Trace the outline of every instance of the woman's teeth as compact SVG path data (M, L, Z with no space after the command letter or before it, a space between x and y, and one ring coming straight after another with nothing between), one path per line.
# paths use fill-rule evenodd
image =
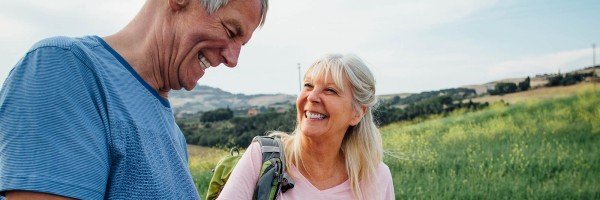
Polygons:
M322 114L310 112L311 111L306 111L306 113L305 114L308 119L324 119L326 116Z

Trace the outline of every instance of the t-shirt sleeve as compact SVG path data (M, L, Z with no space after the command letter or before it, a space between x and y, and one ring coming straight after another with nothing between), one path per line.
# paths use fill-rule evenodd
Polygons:
M0 195L4 195L7 190L23 190L47 193L82 199L99 199L103 198L108 176L109 168L106 119L105 106L101 99L98 85L94 85L96 78L91 75L90 68L68 47L47 46L34 49L25 55L10 73L0 92Z
M384 190L383 195L385 200L394 200L395 198L394 188L393 184L393 180L389 167L383 163L380 163L379 170L379 175L380 181L379 186L383 186Z
M258 178L261 165L262 161L262 156L260 146L257 142L253 142L246 151L240 159L237 164L220 194L220 196L216 199L223 200L231 200L248 199L252 199Z

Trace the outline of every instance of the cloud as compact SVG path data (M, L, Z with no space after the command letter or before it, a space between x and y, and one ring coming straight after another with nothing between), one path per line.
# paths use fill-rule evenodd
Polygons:
M378 16L373 19L376 21L390 21L388 19L395 19L393 22L394 27L400 30L425 30L440 25L461 20L470 16L482 10L490 7L496 3L496 1L482 1L474 0L452 1L436 1L431 0L427 1L395 1L390 5L383 5L383 10L380 8L376 8L371 11L372 16Z
M562 52L538 55L512 60L504 61L490 66L487 71L489 75L501 77L532 75L543 73L555 73L559 70L564 72L579 68L583 66L591 65L591 53L590 49L575 49L577 50L562 51Z
M33 29L35 28L29 24L23 22L22 20L13 18L0 18L0 30L4 30L5 31L0 31L0 40L7 41L9 41L17 39L25 39L22 37L26 36L29 36Z
M297 63L301 63L303 70L318 57L325 53L354 53L363 58L373 69L379 84L378 93L392 93L398 91L419 91L488 81L499 78L529 74L554 72L562 68L586 66L585 50L564 51L578 47L564 45L550 51L563 51L558 53L538 55L544 51L522 43L518 48L512 43L503 42L501 37L485 36L490 27L507 32L524 34L512 26L484 25L490 22L490 16L513 16L513 1L475 0L442 1L434 0L387 0L369 1L347 0L270 0L270 8L265 26L256 32L249 44L243 48L238 67L233 69L225 67L211 68L199 83L219 87L227 91L249 93L274 93L279 92L294 94L298 91L298 77ZM4 2L0 9L0 44L0 85L4 80L10 69L33 43L43 38L57 35L78 36L94 34L104 36L114 33L126 25L142 6L145 0L120 0L88 1L58 0L53 1L24 0ZM488 46L504 46L505 49L522 48L526 54L539 54L535 56L523 56L519 53L512 54L501 51L486 51ZM572 36L560 31L556 36ZM544 12L544 7L533 6L540 9L535 11ZM557 37L555 41L570 41ZM474 28L465 34L466 28Z
M284 0L270 1L270 8L265 26L254 34L253 38L240 57L240 66L231 71L227 68L210 70L199 83L220 87L229 91L242 92L278 91L293 94L297 91L297 63L301 63L303 69L324 53L354 53L363 58L376 68L377 79L383 83L393 75L392 82L402 79L407 82L417 74L429 74L436 65L429 55L418 55L413 48L422 48L423 43L419 43L418 38L420 32L436 28L438 26L464 19L493 5L496 1L481 1L477 0L444 2L436 1L399 1L395 0L385 1L331 0L324 1L316 0L297 1ZM268 78L253 78L248 74L256 74L259 71L274 74ZM236 83L222 81L224 79L235 79L240 81ZM387 91L394 91L393 86L384 86ZM247 87L240 87L241 83ZM401 40L402 44L397 43Z
M440 25L463 19L477 12L494 5L495 1L472 0L456 1L399 1L395 0L387 1L376 1L370 2L351 0L333 0L323 1L319 0L293 1L278 0L270 2L271 6L266 25L256 39L256 43L280 44L309 45L320 48L334 46L340 49L350 48L381 40L385 40L407 34L430 29Z
M27 31L28 35L37 36L37 40L39 36L60 35L67 35L78 36L88 34L108 34L117 31L125 25L128 21L132 19L142 5L143 1L139 0L117 1L87 1L55 0L50 3L46 1L26 0L20 1L12 1L6 2L1 9L0 20L7 20L18 21L20 27L28 27ZM8 29L11 33L14 30Z
M115 0L93 1L54 0L52 1L22 0L18 1L4 1L0 7L0 44L1 42L0 53L0 84L3 83L12 67L31 45L44 38L60 35L72 36L79 37L79 36L97 34L102 36L116 32L127 24L137 12L144 2L143 0L133 0L121 1Z

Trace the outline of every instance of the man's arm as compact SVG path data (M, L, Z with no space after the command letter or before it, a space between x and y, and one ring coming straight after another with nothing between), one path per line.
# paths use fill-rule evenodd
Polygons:
M82 199L104 199L110 167L106 113L99 88L94 84L96 80L90 68L71 51L72 46L68 40L59 38L46 40L25 55L11 72L0 93L0 193L9 193L14 197L14 191L28 191L59 195ZM17 197L23 196L16 192Z
M70 200L71 198L51 194L34 192L16 190L14 191L7 191L5 196L7 200L34 200L38 199L51 200Z

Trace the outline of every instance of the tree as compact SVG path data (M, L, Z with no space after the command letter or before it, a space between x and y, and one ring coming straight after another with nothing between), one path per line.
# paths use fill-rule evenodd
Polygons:
M392 105L396 105L396 104L400 103L401 97L397 95L393 97L390 104Z
M589 73L569 73L564 75L559 74L548 79L549 81L547 85L548 86L558 86L563 85L561 86L572 85L578 83L582 81L587 77L593 77L595 73L591 72Z
M511 93L516 92L518 87L517 86L515 83L499 83L495 85L495 89L487 91L492 95L499 95Z
M525 91L529 89L530 87L530 78L529 75L526 79L518 84L519 88L521 91Z
M204 112L206 113L202 114L201 119L202 122L213 122L227 120L233 118L233 112L231 109L227 108L225 109L221 108L215 110Z
M547 86L557 86L561 85L563 78L564 77L560 74L556 75L551 77L549 77L548 81Z
M373 112L374 117L376 125L381 126L386 125L398 120L398 118L397 114L399 111L399 109L392 106L392 105L385 103L381 103Z

